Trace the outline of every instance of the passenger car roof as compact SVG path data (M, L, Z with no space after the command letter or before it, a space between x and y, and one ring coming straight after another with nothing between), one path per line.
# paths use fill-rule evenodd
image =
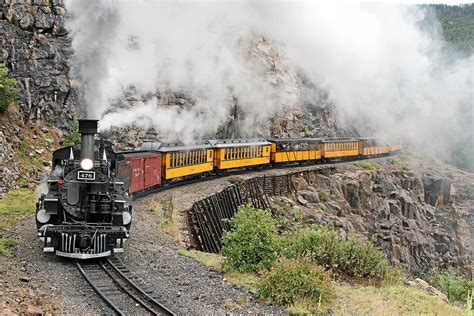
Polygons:
M275 138L277 139L266 139L270 142L279 144L294 143L319 143L323 140L320 138L291 138L281 139Z
M219 139L217 140L210 140L208 141L211 146L215 148L241 147L248 146L258 146L271 145L271 143L264 139Z

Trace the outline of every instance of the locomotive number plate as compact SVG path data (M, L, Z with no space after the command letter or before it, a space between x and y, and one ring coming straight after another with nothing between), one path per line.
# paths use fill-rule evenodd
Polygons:
M89 171L78 171L77 178L79 180L95 180L95 172Z

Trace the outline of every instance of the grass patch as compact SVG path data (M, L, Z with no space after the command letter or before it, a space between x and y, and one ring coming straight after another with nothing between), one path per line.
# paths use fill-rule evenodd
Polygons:
M367 286L356 286L340 285L336 287L337 297L331 309L335 315L345 315L349 314L354 315L462 315L462 310L444 302L437 297L431 295L421 290L404 286L377 287Z
M317 193L319 194L318 195L321 202L328 202L330 200L330 196L326 193L321 191Z
M390 160L390 164L394 166L402 166L404 165L401 160L397 158L394 158Z
M179 229L176 225L176 221L175 217L177 212L175 211L177 210L174 204L173 196L171 194L166 196L160 201L156 200L151 200L149 203L149 209L152 214L157 218L159 229L163 231L174 238L176 241L180 240L181 233Z
M177 249L177 253L182 256L189 257L200 263L213 269L219 272L223 271L222 270L222 264L224 260L224 257L220 255L216 254L203 252L195 250L188 250L184 248Z
M257 274L248 272L249 273L244 273L236 271L232 271L230 272L225 272L224 276L225 280L232 284L243 286L246 290L254 294L258 292L258 283L259 285L260 278Z
M223 273L223 263L225 258L221 255L217 254L203 252L195 250L188 250L184 248L177 249L177 254L184 256L189 257L202 264L214 270ZM248 290L249 292L256 293L258 289L257 287L259 280L258 274L250 273L243 273L236 271L229 271L224 273L224 279L230 283L233 284L242 286Z
M8 257L12 256L11 255L11 251L13 247L21 243L20 242L20 241L15 239L0 238L0 255Z
M358 168L371 171L376 171L380 169L381 167L381 165L377 163L365 161L362 161L355 164Z
M298 302L307 301L306 308L313 312L321 308L321 303L327 303L333 298L333 287L330 278L324 268L313 264L310 259L302 258L296 259L283 259L275 264L269 272L267 272L259 284L258 296L262 298L269 303L283 305L293 305Z
M36 194L32 191L27 189L11 190L5 195L3 199L0 199L0 229L8 229L16 225L20 221L25 218L29 215L34 213L36 209Z
M227 310L240 310L243 308L251 306L251 303L248 298L245 297L241 295L240 295L234 300L230 299L226 299L226 300L223 305L223 308Z
M289 315L311 315L315 313L312 311L313 307L313 303L308 299L300 299L295 301L292 305L287 306L287 311Z

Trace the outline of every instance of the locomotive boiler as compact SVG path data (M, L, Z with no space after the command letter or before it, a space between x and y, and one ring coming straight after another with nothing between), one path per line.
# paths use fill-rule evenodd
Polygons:
M94 136L97 132L98 120L79 120L79 131L81 135L81 144L61 148L53 152L52 171L47 180L48 190L46 194L42 194L37 203L36 220L38 235L44 244L43 252L52 252L59 256L81 259L95 258L109 256L119 252L123 252L124 241L128 238L132 220L132 209L128 191L130 184L130 169L129 162L125 160L122 154L115 153L110 142L103 140L95 140Z

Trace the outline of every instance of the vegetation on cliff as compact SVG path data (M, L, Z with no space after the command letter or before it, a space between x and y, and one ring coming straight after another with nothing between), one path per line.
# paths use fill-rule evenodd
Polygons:
M62 144L64 146L73 146L80 143L81 137L80 133L79 132L79 122L76 120L74 120L72 124L72 125L71 129L69 133L65 138Z
M19 92L19 86L15 78L11 78L7 77L8 72L4 65L0 63L0 113L5 112L11 104L16 104Z

